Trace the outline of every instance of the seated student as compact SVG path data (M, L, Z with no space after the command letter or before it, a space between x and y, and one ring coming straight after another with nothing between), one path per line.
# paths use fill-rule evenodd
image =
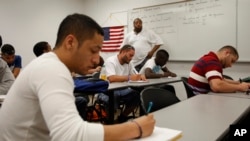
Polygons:
M104 63L104 61L102 57L100 55L99 62L97 65L95 65L93 69L89 69L88 72L90 74L92 74L96 72L100 72L102 67Z
M36 43L33 48L33 51L36 56L37 57L38 57L44 53L49 52L51 51L51 47L49 43L45 41L41 41L37 43Z
M3 95L7 94L7 93L9 89L13 83L15 79L13 75L13 74L5 61L0 58L0 95ZM0 35L0 48L2 44L2 39Z
M13 46L9 44L4 44L1 48L1 55L2 59L6 61L13 74L15 78L19 75L20 72L22 67L22 59L20 55L15 55L15 50Z
M75 99L75 103L80 116L84 119L86 119L86 108L89 101L88 98L84 97L77 96ZM37 57L38 57L45 53L52 51L51 48L51 47L49 43L45 41L41 41L37 43L36 43L33 48L33 51L36 56Z
M139 73L141 74L145 74L145 77L148 78L154 78L167 77L169 76L174 77L178 76L176 74L168 70L167 66L166 68L166 63L168 62L169 56L168 52L166 50L160 49L162 50L158 50L156 54L156 57L153 57L147 61L140 71Z
M108 79L110 83L115 82L122 82L132 80L146 80L145 76L138 74L137 75L133 66L130 62L132 59L135 53L135 48L129 45L124 45L120 50L119 54L117 55L112 56L107 59L105 63L106 73L107 79ZM130 88L126 88L121 90L116 90L114 93L115 97L117 97L124 102L125 102L125 109L122 114L118 117L119 122L123 122L127 120L127 116L132 112L133 112L140 102L139 92ZM117 101L116 104L118 103Z
M0 58L0 95L4 95L7 94L7 93L9 89L13 83L15 79L13 74L9 68L5 61Z
M102 67L104 63L104 61L102 57L100 56L98 64L95 64L95 66L93 68L89 69L87 74L94 74L96 72L100 72ZM79 76L82 76L78 74L77 74L74 72L72 72L72 76L75 78Z
M211 91L219 93L227 93L239 91L245 92L249 90L250 86L250 83L244 83L246 82L241 83L238 81L231 80L224 78L223 77L223 69L229 67L238 60L239 56L238 52L237 51L234 47L228 45L221 48L216 52L212 52L212 51L205 55L200 58L193 66L189 75L188 82L189 86L192 88L194 93L197 94L205 94Z
M167 63L169 59L169 53L165 50L161 49L156 52L156 57L153 57L147 61L140 71L139 73L141 74L145 74L145 77L148 78L153 78L170 77L176 77L177 75L169 70L166 66ZM162 85L160 86L156 86L170 91L174 94L175 94L175 90L173 86L171 85Z
M111 141L130 140L135 138L146 137L151 135L155 126L155 120L152 114L140 117L130 122L112 125L105 125L94 123L90 123L82 120L78 113L74 102L75 100L73 93L74 86L71 74L70 72L75 72L79 74L85 74L99 61L99 52L102 46L104 33L101 27L91 18L85 15L79 14L73 14L66 17L60 24L57 34L57 40L52 52L47 53L31 61L25 68L10 89L0 111L0 141L15 141L19 140L40 141ZM42 63L46 61L48 63Z

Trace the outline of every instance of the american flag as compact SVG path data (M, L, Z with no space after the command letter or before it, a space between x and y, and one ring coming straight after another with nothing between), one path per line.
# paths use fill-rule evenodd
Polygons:
M112 27L105 27L103 28L104 32L104 39L103 46L101 51L104 52L114 52L119 51L120 46L124 38L124 26L114 26Z

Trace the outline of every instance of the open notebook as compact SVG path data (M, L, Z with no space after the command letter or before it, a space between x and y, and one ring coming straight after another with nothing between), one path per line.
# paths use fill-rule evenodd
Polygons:
M181 139L182 134L182 131L178 130L170 129L171 128L167 128L157 127L157 125L154 129L154 130L151 136L139 139L130 140L133 141L177 141L180 137Z

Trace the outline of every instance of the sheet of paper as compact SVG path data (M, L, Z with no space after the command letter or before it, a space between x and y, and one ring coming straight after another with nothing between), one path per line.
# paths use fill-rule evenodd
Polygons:
M157 125L154 129L154 130L151 136L139 139L130 140L133 141L177 141L180 137L181 139L182 133L182 131L168 128L157 127Z

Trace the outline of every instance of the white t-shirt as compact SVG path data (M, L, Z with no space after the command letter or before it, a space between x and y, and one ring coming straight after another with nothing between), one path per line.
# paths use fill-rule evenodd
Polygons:
M142 62L147 55L150 50L156 45L162 45L163 43L162 39L156 34L153 31L149 30L143 28L141 32L137 34L133 31L127 34L124 39L122 44L121 47L126 44L132 45L135 49L135 56L134 56L132 61L131 61L134 66L135 66Z
M53 52L50 52L38 57L25 67L19 75L10 89L0 111L0 140L3 141L86 141L104 140L104 130L103 125L99 124L89 123L83 120L79 115L75 105L75 98L73 95L74 84L69 70L58 58Z
M127 64L125 64L121 65L118 59L118 57L119 56L115 55L110 57L105 61L106 74L108 78L109 76L114 75L118 75L122 76L126 75L135 74L134 68L132 64L131 63Z
M141 69L139 73L141 74L145 74L145 70L146 68L150 68L155 74L161 74L165 73L162 71L162 67L158 65L156 65L155 61L155 57L151 57L153 58L149 59Z

